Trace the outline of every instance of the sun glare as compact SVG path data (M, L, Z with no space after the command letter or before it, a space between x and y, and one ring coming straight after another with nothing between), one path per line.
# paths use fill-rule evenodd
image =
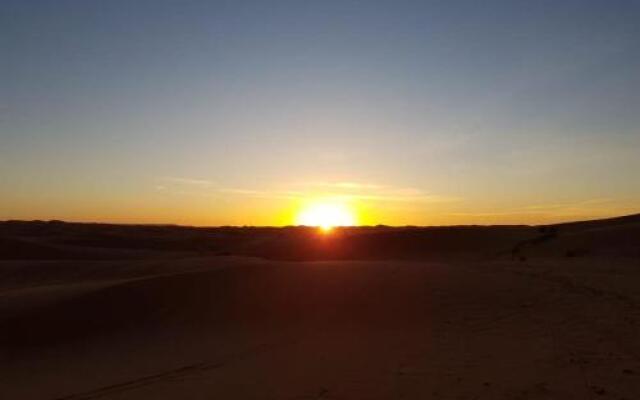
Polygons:
M356 219L353 212L344 204L336 203L314 203L303 209L297 216L297 224L301 225L318 227L325 232L331 231L334 227L345 226L351 226L356 225Z

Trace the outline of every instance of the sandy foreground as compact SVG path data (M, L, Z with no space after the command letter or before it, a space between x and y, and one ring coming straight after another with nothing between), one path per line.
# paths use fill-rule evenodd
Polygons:
M27 281L14 273L27 267L23 261L2 261L3 284L0 296L0 398L5 399L399 399L640 399L640 298L637 260L598 260L455 262L363 261L285 262L236 257L207 257L168 260L75 261L27 262L34 272Z

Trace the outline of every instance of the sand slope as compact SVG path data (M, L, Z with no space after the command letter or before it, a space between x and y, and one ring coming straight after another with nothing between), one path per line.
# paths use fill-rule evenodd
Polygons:
M87 259L5 260L0 262L0 398L5 399L275 399L631 399L640 398L640 267L633 252L635 223L613 224L602 222L586 226L562 227L550 238L538 240L549 232L533 228L516 228L510 237L501 230L471 241L479 232L446 231L442 236L410 231L414 242L390 238L408 235L391 231L379 237L354 240L349 246L361 255L365 243L390 244L375 260L287 261L225 256L207 251L118 249L109 257L101 258L89 247ZM387 258L400 249L419 249L427 236L430 244L464 238L446 247L455 253L447 259L445 250L399 260ZM242 237L240 249L255 249L267 242L282 244L296 239L276 240L277 231ZM578 241L582 245L598 243L588 251L568 258L563 252ZM55 247L66 233L64 229L40 241ZM526 259L513 258L510 249L529 240L521 250ZM455 255L461 247L467 249L465 257Z
M125 399L296 398L548 398L583 399L601 393L632 400L639 392L640 351L637 303L606 294L597 294L561 281L536 276L518 264L451 265L425 262L354 262L280 263L232 260L225 262L215 258L212 268L198 271L71 286L65 295L62 288L12 292L12 303L26 302L32 296L50 297L1 321L3 350L2 391L9 399L80 399L103 398Z

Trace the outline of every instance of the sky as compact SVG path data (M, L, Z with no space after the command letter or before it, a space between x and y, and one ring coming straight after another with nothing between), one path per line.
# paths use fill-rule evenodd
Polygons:
M544 223L638 213L640 207L640 0L443 1L266 1L186 1L0 0L0 219L57 219L80 221L206 225L289 225L311 203L338 202L348 205L361 224L418 225Z

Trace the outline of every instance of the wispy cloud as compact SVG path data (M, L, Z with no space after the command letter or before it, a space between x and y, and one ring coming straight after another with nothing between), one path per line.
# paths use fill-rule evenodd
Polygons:
M626 205L609 198L593 198L589 199L569 202L529 205L496 211L478 212L458 212L448 213L447 216L470 218L480 218L490 220L514 220L523 221L529 219L541 222L546 221L556 221L598 218L606 217L635 212L637 208Z
M575 202L554 203L548 204L538 204L526 206L521 209L523 211L540 211L545 212L562 210L573 209L583 209L590 208L588 209L598 208L611 205L615 200L608 198L595 198L591 199L583 200Z
M380 194L362 195L354 194L350 195L353 199L377 201L382 202L400 202L423 203L448 203L461 201L461 199L457 197L448 196L432 195L424 193L411 195L397 194L390 193L392 194Z
M384 186L373 184L354 182L346 181L341 182L314 182L310 184L314 186L332 188L344 189L357 190L375 190L382 189Z
M204 187L210 187L214 186L214 182L207 180L190 178L174 177L165 177L160 180L167 183L168 183Z
M461 200L452 196L438 195L426 192L422 189L411 187L399 187L388 185L345 181L339 182L314 182L305 186L311 186L315 189L320 188L324 189L328 195L357 200L381 202L411 202L416 203L453 202Z
M218 188L216 192L223 193L241 196L261 198L289 199L299 198L304 197L304 193L292 191L268 190L249 189L239 188Z
M301 199L322 197L337 198L348 201L395 202L420 203L452 202L461 200L455 197L431 194L417 188L407 187L396 187L388 185L350 181L293 183L288 185L286 189L276 188L228 187L217 185L210 180L178 177L166 177L161 179L156 187L158 191L186 194L197 194L243 196L248 197L282 199Z

